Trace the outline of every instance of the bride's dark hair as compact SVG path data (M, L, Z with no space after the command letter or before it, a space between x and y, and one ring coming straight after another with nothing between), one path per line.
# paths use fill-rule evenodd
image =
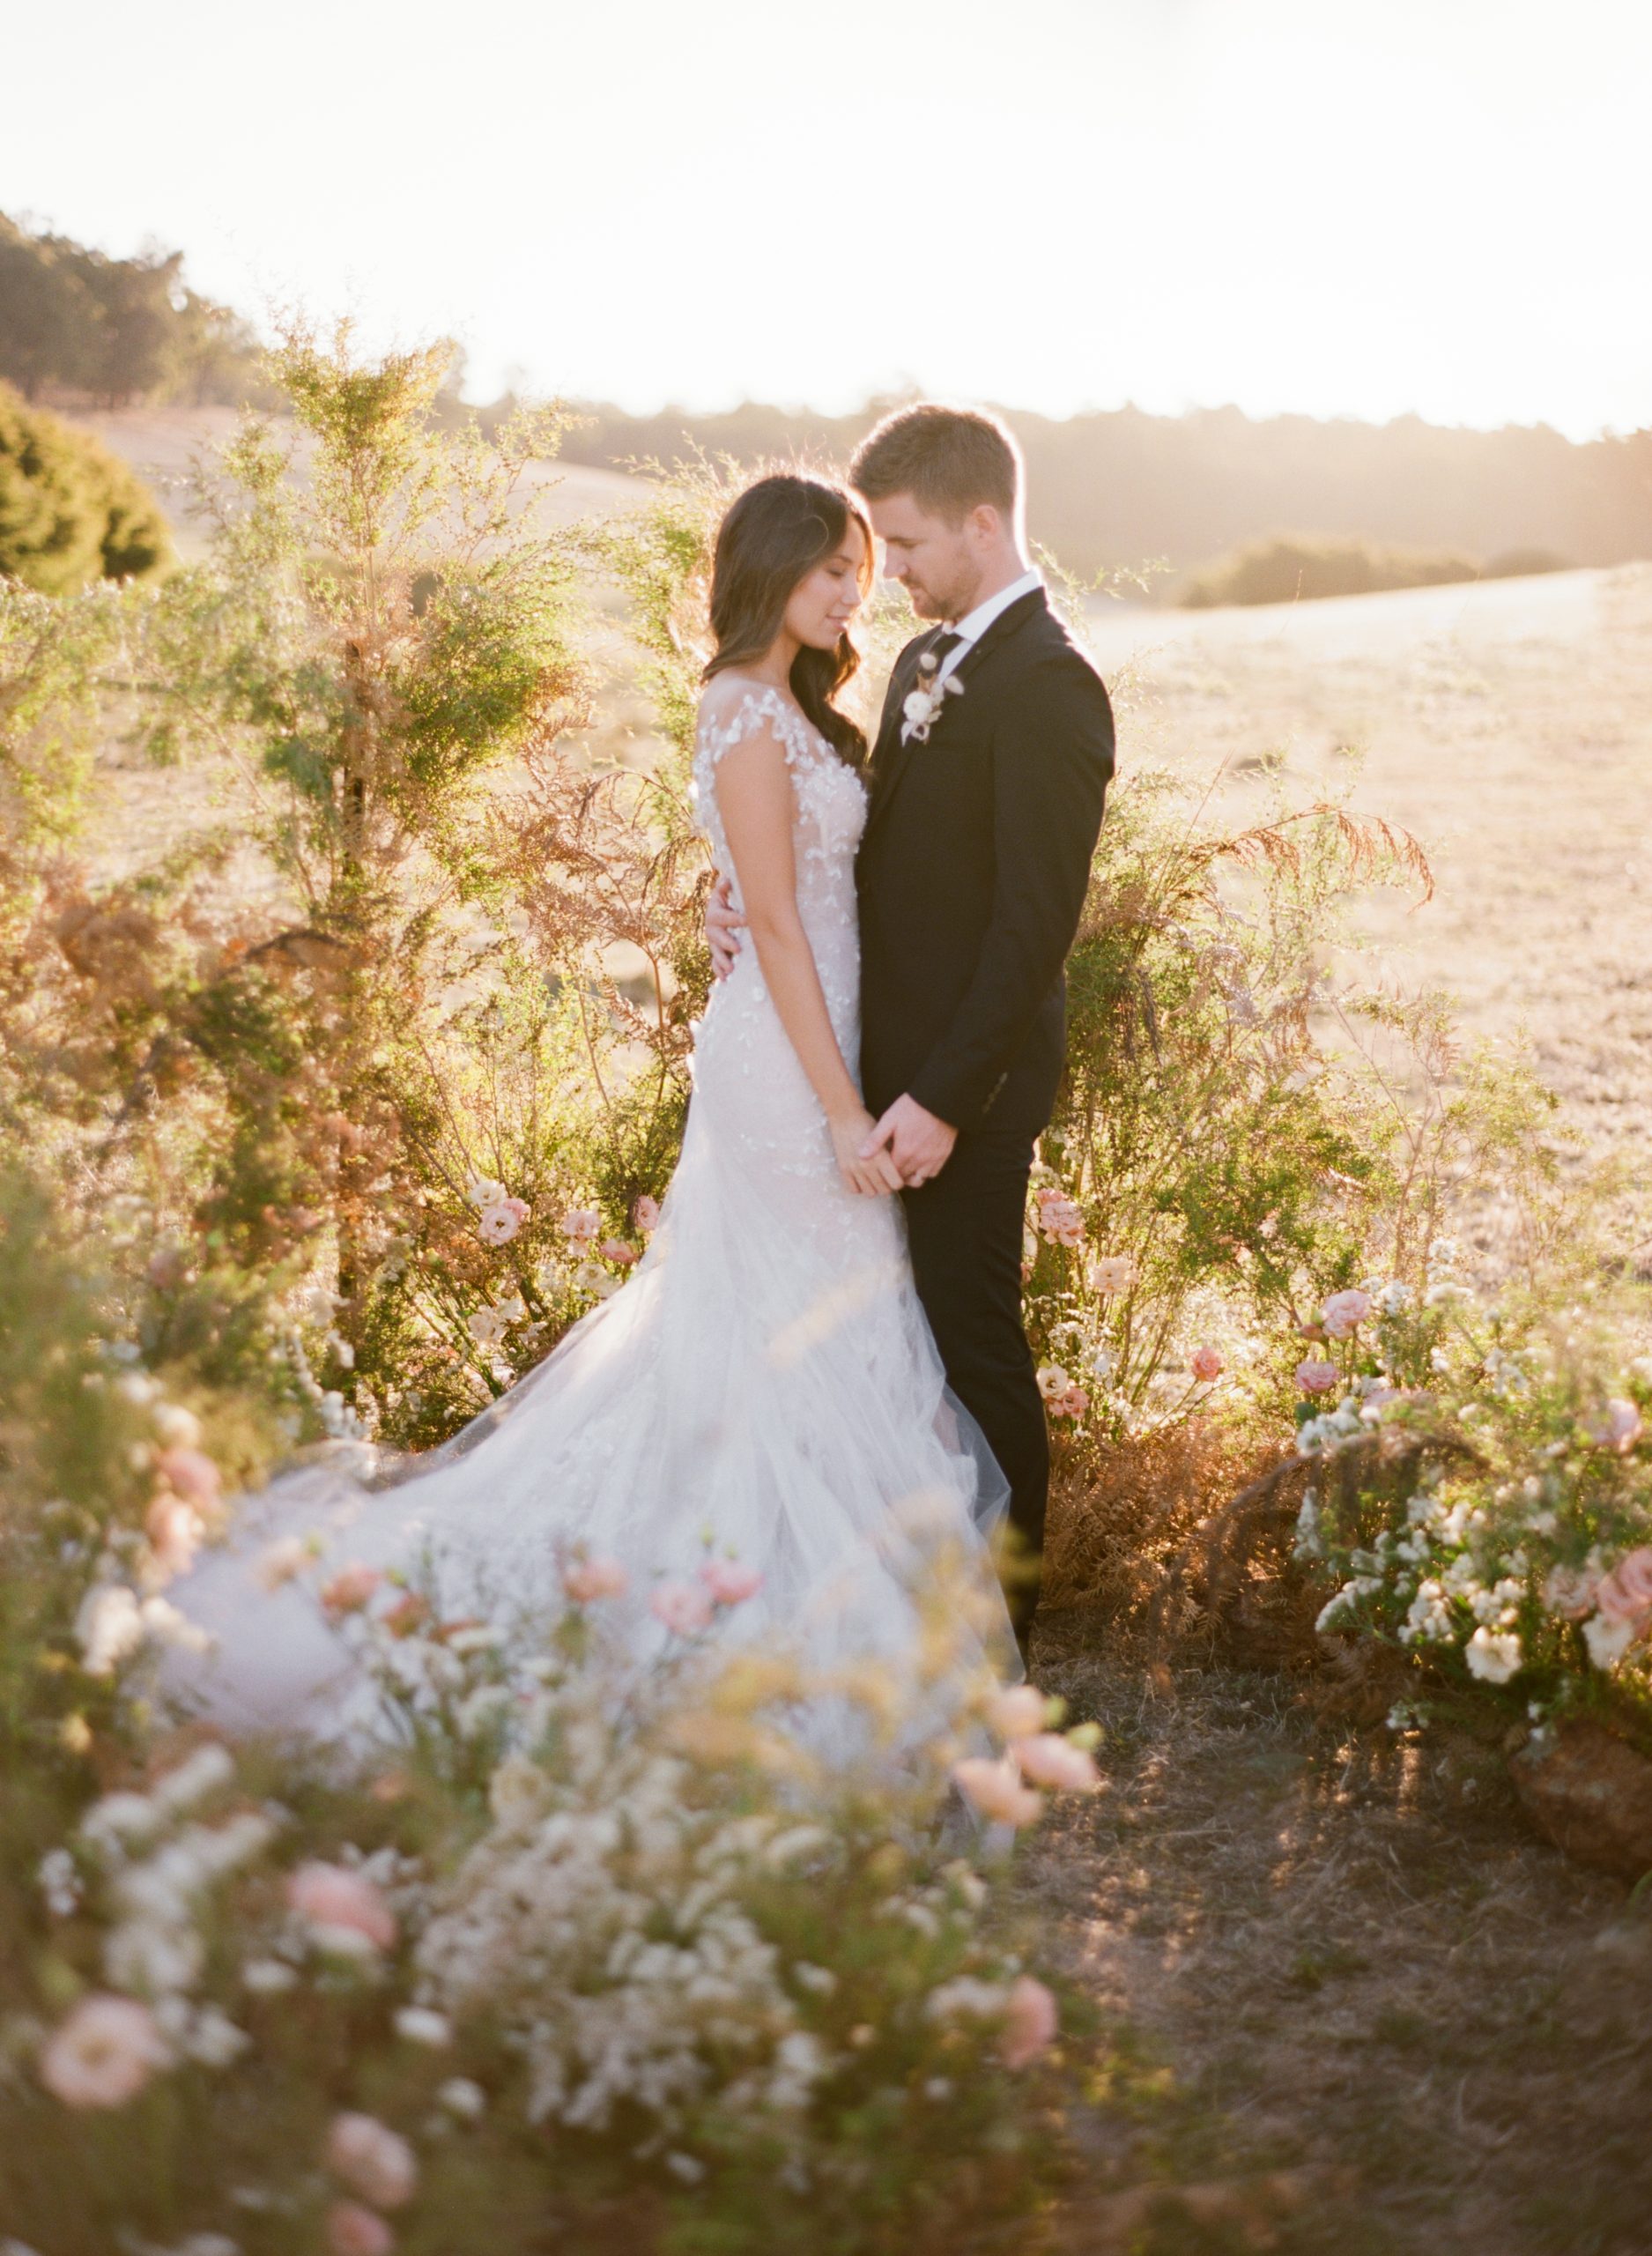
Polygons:
M865 541L863 588L870 583L873 552L872 529L860 504L845 487L810 475L779 471L757 480L735 501L722 519L715 543L709 611L717 646L704 670L703 679L763 657L779 635L791 595L808 573L842 545L851 523L858 524ZM861 665L860 652L846 633L831 650L803 647L789 669L789 689L805 715L848 765L858 768L867 756L866 735L833 701Z

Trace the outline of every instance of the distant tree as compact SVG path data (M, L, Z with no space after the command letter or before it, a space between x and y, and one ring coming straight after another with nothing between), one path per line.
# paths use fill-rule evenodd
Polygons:
M0 377L15 385L32 403L46 383L78 384L85 381L98 318L97 308L65 248L56 238L32 236L0 213Z
M99 579L147 579L163 574L174 560L164 519L152 495L132 472L93 440L26 402L8 387L0 384L0 577L11 577L46 595L77 594Z

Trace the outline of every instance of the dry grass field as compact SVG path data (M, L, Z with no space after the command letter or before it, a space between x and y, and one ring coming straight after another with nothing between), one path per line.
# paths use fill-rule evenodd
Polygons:
M1447 1731L1405 1748L1327 1719L1293 1680L1110 1651L1106 1626L1076 1614L1041 1622L1038 1675L1108 1726L1109 1793L1041 1841L1025 1884L1061 1928L1072 1975L1141 2062L1132 2130L1098 2112L1093 2186L1063 2214L1052 2245L1072 2255L1202 2256L1253 2247L1365 2256L1642 2256L1652 2245L1651 1905L1536 1843L1520 1824L1496 1746ZM1122 757L1222 776L1218 798L1250 812L1278 768L1293 796L1362 761L1355 803L1412 827L1432 852L1439 892L1425 909L1374 898L1367 917L1374 976L1448 986L1469 1033L1526 1042L1562 1102L1559 1128L1648 1181L1652 1136L1652 566L1203 615L1098 610L1092 639L1119 692Z

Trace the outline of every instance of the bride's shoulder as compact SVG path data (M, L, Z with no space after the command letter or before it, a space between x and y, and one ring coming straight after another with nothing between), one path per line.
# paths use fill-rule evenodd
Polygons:
M804 716L779 687L730 671L713 678L702 693L699 707L698 732L700 744L715 760L737 742L767 737L778 745L789 761L809 732Z

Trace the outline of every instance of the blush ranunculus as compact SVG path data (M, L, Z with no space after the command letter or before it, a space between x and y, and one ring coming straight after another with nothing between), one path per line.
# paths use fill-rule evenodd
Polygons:
M1340 1376L1337 1366L1334 1362L1316 1358L1309 1358L1299 1364L1294 1374L1297 1383L1307 1394L1319 1394L1328 1392L1337 1385Z
M712 1614L712 1600L705 1590L693 1584L667 1583L655 1591L649 1600L650 1611L673 1635L686 1638L700 1633L709 1625Z
M1027 1682L1005 1688L996 1694L988 1711L988 1720L992 1729L1004 1740L1012 1741L1033 1736L1044 1730L1048 1703L1045 1695Z
M346 1564L332 1576L319 1592L320 1601L329 1614L339 1615L358 1612L366 1607L385 1581L382 1570L359 1561Z
M530 1210L525 1202L517 1198L507 1198L490 1205L482 1210L478 1221L478 1234L485 1243L500 1245L508 1243L517 1236Z
M327 2138L326 2158L330 2170L354 2193L381 2209L404 2206L417 2187L418 2170L413 2150L405 2140L374 2117L362 2112L344 2111L333 2117Z
M1032 1976L1022 1974L1011 1985L1005 2021L1001 2039L1001 2056L1008 2067L1018 2071L1026 2067L1050 2045L1057 2033L1059 2020L1056 2000L1047 1986Z
M1095 1763L1088 1752L1056 1733L1042 1733L1014 1741L1008 1751L1018 1763L1024 1777L1035 1785L1063 1792L1093 1792L1099 1790L1101 1782Z
M356 1936L380 1951L392 1948L398 1933L395 1916L380 1889L369 1880L347 1867L317 1860L300 1865L287 1879L286 1896L289 1906L317 1928Z
M325 2227L330 2256L389 2256L396 2240L389 2224L372 2209L357 2202L346 2200L332 2204L326 2212Z
M221 1476L214 1461L201 1450L176 1445L159 1451L155 1459L154 1469L177 1495L204 1511L216 1506L221 1495Z
M714 1603L720 1606L731 1606L741 1603L753 1596L761 1585L763 1577L759 1571L734 1560L711 1559L702 1563L699 1570L700 1579Z
M605 1599L623 1596L628 1585L628 1572L620 1562L607 1555L570 1561L563 1569L562 1580L566 1594L576 1604L586 1605Z
M648 1236L657 1228L661 1215L660 1203L648 1194L641 1194L634 1202L632 1216L633 1225L641 1235Z
M1218 1349L1208 1344L1196 1348L1192 1357L1190 1368L1195 1379L1205 1384L1212 1382L1220 1376L1225 1368L1224 1359Z
M627 1268L634 1265L640 1258L638 1249L625 1241L616 1238L609 1238L601 1242L595 1249L598 1256L619 1267Z
M1614 1399L1608 1401L1604 1414L1590 1423L1589 1430L1599 1445L1626 1455L1643 1436L1644 1422L1638 1406L1633 1401L1625 1399Z
M96 1993L80 2000L48 2040L39 2059L39 2074L45 2087L65 2105L76 2108L111 2108L123 2105L137 2096L171 2056L161 2030L148 2007L132 1999L110 1993Z
M1336 1340L1348 1338L1374 1314L1374 1303L1370 1295L1359 1288L1348 1288L1331 1295L1325 1302L1321 1315L1326 1334Z
M1641 1623L1652 1618L1652 1547L1641 1547L1624 1555L1599 1584L1595 1595L1599 1611L1610 1620Z
M155 1496L146 1510L144 1525L156 1570L167 1578L187 1572L204 1536L204 1525L196 1508L175 1495L163 1492Z
M594 1210L572 1209L564 1214L560 1226L565 1236L576 1246L589 1245L594 1243L601 1234L601 1215Z
M1137 1280L1137 1265L1130 1258L1123 1256L1100 1257L1091 1265L1088 1273L1090 1289L1100 1295L1110 1297L1129 1290Z
M952 1778L969 1802L987 1819L1018 1828L1034 1822L1043 1810L1042 1797L1025 1785L1012 1755L998 1760L970 1756L954 1764Z

